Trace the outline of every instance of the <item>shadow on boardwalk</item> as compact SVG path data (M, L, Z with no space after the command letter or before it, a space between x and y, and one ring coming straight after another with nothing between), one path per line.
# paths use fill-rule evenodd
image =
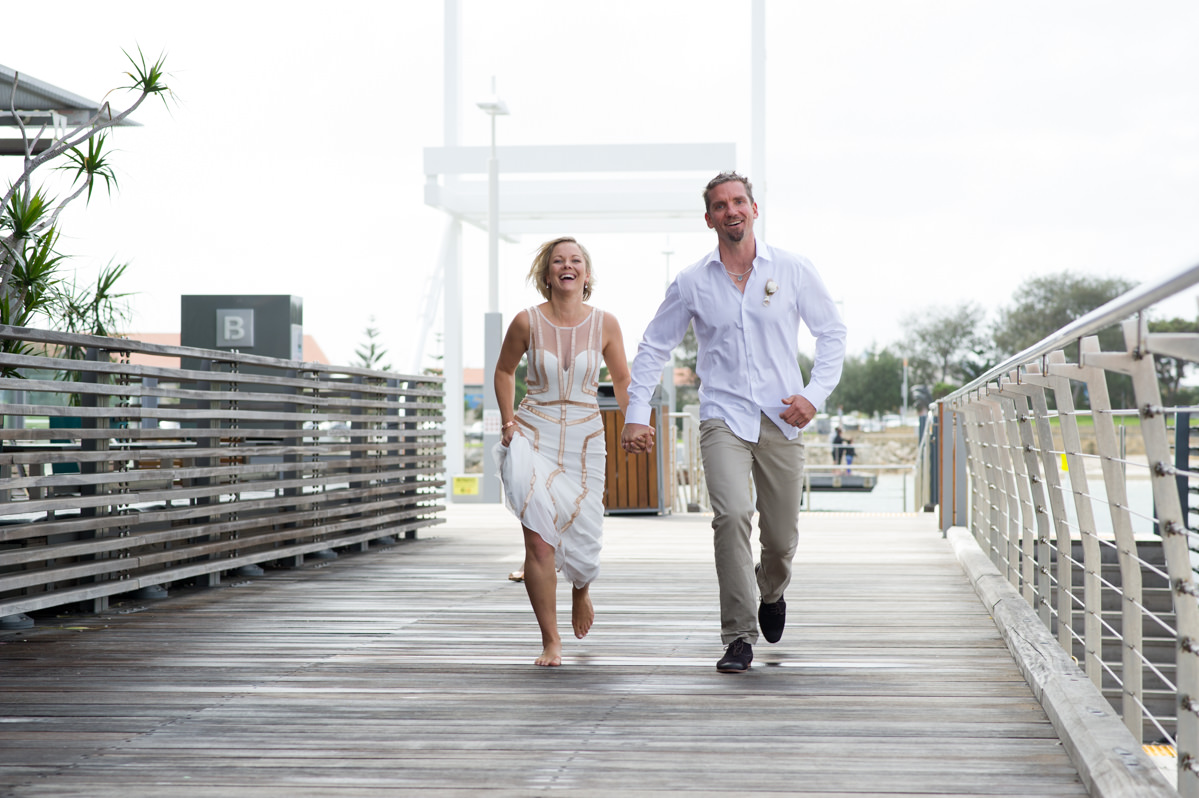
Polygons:
M778 645L756 645L754 668L746 675L718 675L713 664L722 652L708 516L609 517L603 570L593 590L598 620L589 638L577 642L569 632L569 585L559 584L566 664L554 670L534 667L540 639L522 587L505 579L520 560L520 530L499 508L470 505L450 509L448 523L413 541L297 571L274 571L261 578L155 602L0 636L0 679L5 709L0 729L0 796L223 796L574 795L1086 795L1080 780L931 515L805 514L785 636Z

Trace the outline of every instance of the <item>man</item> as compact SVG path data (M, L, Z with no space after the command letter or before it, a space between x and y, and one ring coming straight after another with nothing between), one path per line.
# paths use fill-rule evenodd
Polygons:
M749 180L733 171L715 177L704 190L706 223L717 234L717 249L681 272L669 287L664 300L646 330L634 362L622 446L633 453L653 449L649 401L665 361L693 323L698 343L696 371L700 379L701 452L713 510L715 560L719 585L724 656L717 663L718 672L737 673L748 671L759 632L772 644L780 639L785 625L785 595L797 542L804 449L800 433L839 381L847 332L831 297L809 260L754 240L753 224L758 215ZM798 329L802 320L816 339L816 355L810 381L805 387L797 358ZM757 564L752 551L753 485L756 489L761 554Z

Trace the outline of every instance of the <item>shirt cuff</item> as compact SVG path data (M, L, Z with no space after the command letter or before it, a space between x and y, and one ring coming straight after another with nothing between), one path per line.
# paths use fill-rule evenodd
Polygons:
M630 424L638 424L650 426L651 408L648 406L635 406L630 403L625 415L625 423Z

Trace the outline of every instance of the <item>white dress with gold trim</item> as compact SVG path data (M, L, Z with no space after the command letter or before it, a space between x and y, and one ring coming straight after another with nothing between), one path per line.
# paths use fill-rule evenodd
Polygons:
M537 307L531 307L527 379L528 391L517 410L518 433L507 448L499 443L494 450L506 506L530 529L538 534L556 550L556 567L576 588L586 586L598 575L601 544L606 457L604 429L597 401L598 380L602 363L603 312L593 308L586 320L573 327L554 327Z

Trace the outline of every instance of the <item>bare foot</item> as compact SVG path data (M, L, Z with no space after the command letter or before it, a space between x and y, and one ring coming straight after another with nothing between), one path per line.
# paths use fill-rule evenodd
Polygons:
M541 656L535 660L535 665L550 667L561 666L561 646L560 642L546 644Z
M588 586L581 589L572 587L572 624L576 637L581 639L587 635L594 621L594 610L590 599Z

